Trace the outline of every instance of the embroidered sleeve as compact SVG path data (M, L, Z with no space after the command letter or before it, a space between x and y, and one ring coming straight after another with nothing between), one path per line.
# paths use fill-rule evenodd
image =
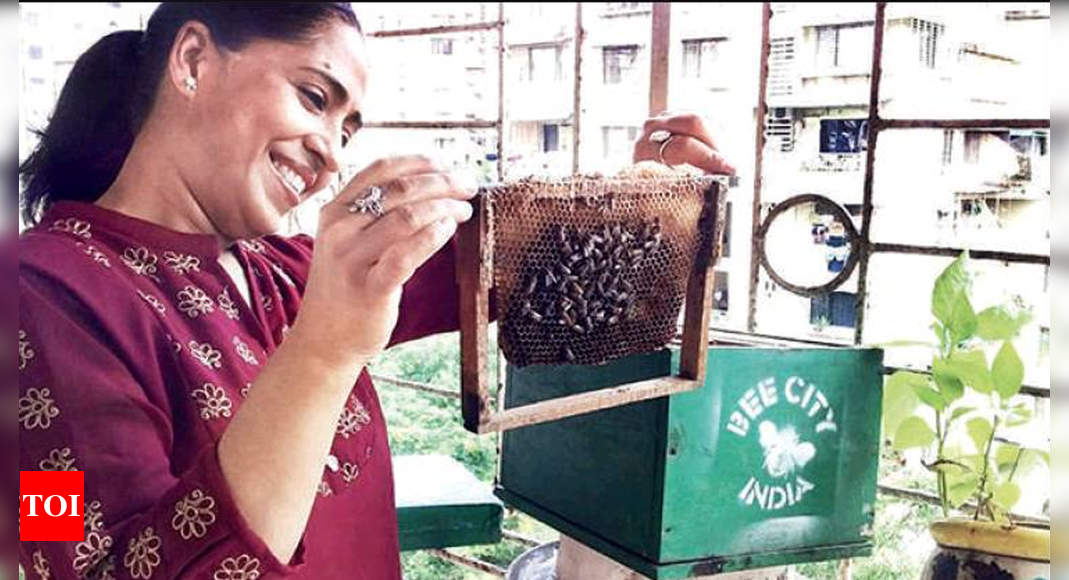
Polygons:
M157 321L146 308L133 308L137 295L126 301L115 298L116 288L86 287L23 268L20 273L19 380L18 420L20 470L79 470L85 473L85 536L81 542L20 542L20 560L29 578L72 579L78 578L167 579L174 578L251 579L270 574L289 575L302 563L302 548L288 565L279 562L242 519L220 470L214 443L206 443L197 449L175 449L180 430L195 427L175 424L171 410L178 390L187 386L177 384L170 341L158 337Z

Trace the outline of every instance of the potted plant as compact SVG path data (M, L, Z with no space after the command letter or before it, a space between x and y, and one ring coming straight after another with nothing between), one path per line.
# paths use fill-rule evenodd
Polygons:
M1049 529L1014 523L1011 512L1022 496L1017 479L1024 470L1049 461L1049 452L1011 441L1003 435L1005 429L1022 425L1031 420L1031 411L1026 402L1013 402L1023 382L1024 366L1012 342L1030 318L1030 313L1010 305L993 306L977 312L972 305L967 253L960 256L936 278L931 298L935 343L891 343L886 347L925 344L934 350L929 374L899 370L885 380L883 430L896 450L921 449L923 465L934 474L943 517L929 528L938 546L925 567L923 577L940 580L962 578L1050 578Z

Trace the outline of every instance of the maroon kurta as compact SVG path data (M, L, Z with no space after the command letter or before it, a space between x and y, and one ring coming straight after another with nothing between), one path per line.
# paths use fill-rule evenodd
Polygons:
M389 448L380 405L366 370L359 376L338 424L332 450L301 545L290 563L280 563L241 518L219 467L216 444L256 377L295 319L310 265L313 243L309 236L271 236L237 243L236 255L250 285L250 306L218 262L221 252L214 236L181 233L90 204L62 201L51 208L40 225L20 237L19 421L21 470L84 470L86 539L82 542L22 542L19 558L29 578L212 578L216 580L251 580L288 574L301 578L400 579L396 514ZM392 344L457 328L453 245L448 245L418 271L406 286Z

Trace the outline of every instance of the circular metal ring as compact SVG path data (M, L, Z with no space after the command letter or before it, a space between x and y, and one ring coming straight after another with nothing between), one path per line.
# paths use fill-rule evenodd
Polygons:
M758 230L757 239L760 262L772 279L780 286L795 294L807 297L813 297L829 293L845 283L852 274L859 261L859 235L850 216L841 205L825 196L817 194L801 194L787 199L777 204L771 209ZM793 284L784 279L771 265L766 252L765 239L771 224L779 215L792 208L810 202L822 203L831 208L832 213L844 227L846 240L850 250L843 268L834 278L825 284L814 286L801 286Z

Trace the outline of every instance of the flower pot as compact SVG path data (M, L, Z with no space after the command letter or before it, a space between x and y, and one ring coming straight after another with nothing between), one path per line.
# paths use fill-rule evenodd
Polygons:
M1050 527L1020 525L1007 529L996 523L963 519L953 519L934 522L929 529L937 544L922 573L922 580L1022 580L1047 579L1051 577L1050 556Z

